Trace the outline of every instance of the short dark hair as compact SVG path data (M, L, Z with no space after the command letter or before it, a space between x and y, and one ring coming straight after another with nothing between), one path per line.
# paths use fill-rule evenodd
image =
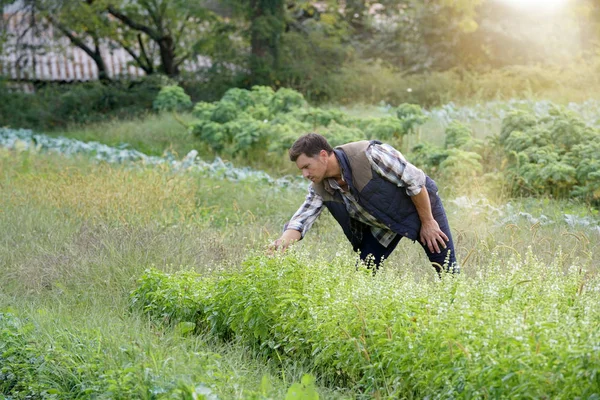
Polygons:
M334 151L331 146L323 136L315 133L308 133L297 139L289 150L290 161L295 162L300 155L304 154L308 157L314 157L318 155L321 150L326 150L329 155Z

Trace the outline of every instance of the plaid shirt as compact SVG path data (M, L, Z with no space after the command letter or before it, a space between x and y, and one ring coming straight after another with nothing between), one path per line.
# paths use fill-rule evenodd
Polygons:
M408 195L413 196L419 194L425 184L426 176L422 170L407 162L403 155L391 146L386 144L373 144L367 148L366 155L373 169L383 177L399 187L405 187ZM344 192L334 178L328 178L329 183L332 188L340 192L351 217L371 227L371 233L385 248L395 238L396 234L361 207L350 192ZM302 205L284 228L298 230L304 236L323 210L323 198L315 192L311 184L307 197Z

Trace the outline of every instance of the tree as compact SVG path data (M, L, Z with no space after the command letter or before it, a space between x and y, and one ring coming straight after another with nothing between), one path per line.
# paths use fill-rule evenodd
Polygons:
M41 15L45 18L75 46L80 48L93 60L97 67L99 80L105 82L110 80L106 64L101 53L101 44L108 42L109 30L109 22L107 16L103 11L102 6L93 0L35 0L36 7L41 11Z
M0 35L0 41L3 42L2 49L3 53L10 53L16 56L14 66L17 71L17 75L21 78L20 69L31 70L30 66L35 67L35 55L45 51L49 46L49 42L42 33L47 29L47 23L40 15L39 11L35 6L35 0L14 0L14 1L3 1L2 32Z
M6 12L9 5L10 5L14 2L11 0L0 0L0 10L2 10L2 17L0 20L0 55L3 51L4 46L7 41L9 36L8 29L8 25L12 16L10 13Z
M110 15L123 24L116 31L119 36L118 42L134 57L141 67L148 71L153 72L153 61L146 51L147 47L145 38L149 39L157 48L160 62L158 71L172 77L179 75L181 64L193 56L197 43L208 29L208 24L218 19L216 14L203 6L201 2L190 2L183 0L97 0L103 4ZM134 50L132 38L136 38L138 54Z
M251 84L256 85L260 85L269 84L275 80L275 72L280 68L281 46L281 40L286 26L285 21L285 0L249 0L248 10L250 25L250 33L251 53L250 58Z
M349 46L352 29L336 2L330 1L321 3L301 2L295 2L287 5L286 20L286 28L281 40L280 63L276 75L278 84L299 90L313 100L323 100L334 95L339 90L340 80L336 78L351 55L352 50Z
M597 53L600 42L600 4L594 0L573 0L572 9L573 16L580 28L580 39L581 47L594 55Z
M363 22L360 30L356 30L357 24L353 24L354 30L353 45L358 51L358 57L365 59L381 59L405 71L416 72L433 69L447 69L463 61L456 55L462 41L478 29L477 18L478 8L483 0L431 0L427 1L417 0L381 0L375 5L371 5L367 11L367 15L362 17ZM354 15L360 15L357 11Z

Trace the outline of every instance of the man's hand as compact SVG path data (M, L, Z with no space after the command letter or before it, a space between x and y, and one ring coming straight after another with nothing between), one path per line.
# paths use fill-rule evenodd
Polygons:
M439 225L432 215L430 201L426 187L423 187L420 193L412 197L411 199L414 203L421 221L420 240L423 245L428 247L429 251L432 252L440 253L440 247L444 249L446 248L446 242L450 241L447 236L439 227Z
M435 219L432 219L422 223L420 233L420 240L422 244L427 246L431 253L432 252L440 253L441 252L440 248L446 249L446 244L449 240L447 236L439 227L439 225Z
M271 255L277 250L284 252L289 246L295 242L301 240L302 236L300 232L296 230L288 229L283 233L281 237L274 241L269 245L268 251Z

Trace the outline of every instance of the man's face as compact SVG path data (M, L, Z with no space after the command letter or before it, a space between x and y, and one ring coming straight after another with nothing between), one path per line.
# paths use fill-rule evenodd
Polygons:
M296 163L297 167L302 171L303 177L308 179L315 183L320 183L325 177L325 175L327 168L328 153L324 150L320 150L322 151L314 157L309 157L304 154L302 154L297 158Z

